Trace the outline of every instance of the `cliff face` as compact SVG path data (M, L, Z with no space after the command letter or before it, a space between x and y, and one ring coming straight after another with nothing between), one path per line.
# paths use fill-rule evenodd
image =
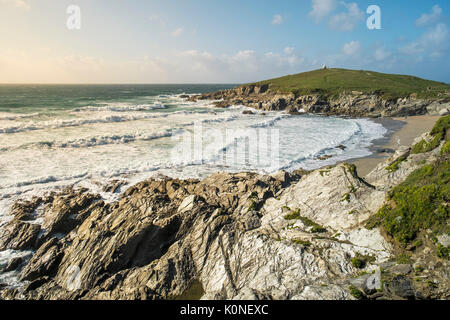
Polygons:
M271 90L269 85L248 85L233 89L189 97L191 101L204 100L219 100L214 103L219 107L227 107L233 105L243 105L257 109L268 111L276 111L285 110L293 114L305 112L308 113L317 114L374 117L379 117L417 115L429 114L434 115L446 115L450 110L450 103L448 98L436 99L419 99L412 95L404 98L392 99L385 98L381 95L373 94L367 94L355 91L348 92L332 97L326 97L320 94L316 94L297 96L292 93L282 93Z
M430 247L410 248L413 261L396 263L397 248L380 228L366 229L365 222L376 213L385 201L386 195L412 172L426 163L433 163L439 156L443 143L432 151L420 154L409 154L409 149L400 150L393 158L382 164L370 174L368 182L358 177L354 166L343 164L310 172L279 173L268 176L249 173L230 174L217 173L201 181L195 180L152 179L138 184L125 191L118 202L106 203L86 190L67 190L15 204L11 210L12 220L4 226L0 238L0 249L27 253L3 266L5 272L15 272L22 282L15 288L0 284L0 297L4 299L174 299L336 299L449 298L448 261L432 256ZM385 169L401 157L403 159L395 172ZM414 281L420 263L424 282Z

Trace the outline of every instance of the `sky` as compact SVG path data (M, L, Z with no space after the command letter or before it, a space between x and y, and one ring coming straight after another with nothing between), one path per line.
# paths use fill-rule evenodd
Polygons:
M370 70L389 73L410 74L428 79L450 83L450 31L449 26L450 0L292 0L265 1L247 0L15 0L0 0L0 83L245 83L317 69L324 65L331 67ZM368 29L367 21L373 14L366 11L370 5L378 5L381 15L381 29Z

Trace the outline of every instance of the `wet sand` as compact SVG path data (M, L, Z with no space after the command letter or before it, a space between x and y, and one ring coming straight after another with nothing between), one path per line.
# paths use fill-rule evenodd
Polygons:
M383 138L373 142L374 144L371 148L373 155L364 158L356 159L349 161L356 165L358 173L362 178L369 173L380 163L384 161L392 155L392 153L386 152L382 152L382 149L395 150L400 146L410 146L418 136L431 130L436 122L441 117L424 115L425 116L415 116L396 118L385 118L375 119L374 121L383 125L388 131L387 135Z

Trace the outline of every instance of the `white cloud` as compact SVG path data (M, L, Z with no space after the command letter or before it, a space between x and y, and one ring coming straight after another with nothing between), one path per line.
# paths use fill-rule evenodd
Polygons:
M288 55L294 54L293 53L295 49L292 47L287 47L284 49L284 53Z
M276 16L275 14L272 20L272 24L277 25L278 25L282 24L284 20L282 16L280 14L276 14Z
M359 42L357 41L351 41L351 42L344 44L342 51L347 56L353 56L358 55L361 51L361 46Z
M167 26L167 21L162 17L156 14L154 14L149 17L149 21L155 24L158 24L164 27Z
M241 50L231 54L212 53L207 51L193 50L166 52L163 57L153 56L145 56L140 59L120 61L80 55L75 54L67 56L46 50L37 50L32 52L22 51L5 51L0 48L0 83L14 82L59 83L190 83L206 83L210 82L219 83L227 82L234 83L255 81L267 78L300 72L310 69L311 65L292 48L289 47L278 52L266 53L259 53L253 50Z
M184 32L184 29L182 28L178 28L171 33L173 37L177 37L181 36Z
M364 12L360 10L356 3L347 3L343 2L340 4L347 8L347 12L343 12L336 15L332 16L329 22L330 29L341 31L351 31L355 28L357 24L364 20Z
M417 27L422 27L433 24L438 22L442 19L443 15L442 14L442 9L438 6L440 5L434 5L431 10L431 13L427 14L427 13L422 14L421 17L418 18L415 23Z
M319 23L324 17L328 16L331 12L335 10L337 4L336 0L312 0L312 11L308 13L310 17L315 20L316 23Z
M420 55L418 54L428 55L432 57L438 57L449 50L450 37L449 32L447 25L440 23L421 36L418 40L400 48L398 50L400 53L408 55Z
M379 47L375 50L374 55L374 57L376 61L380 62L385 60L391 56L392 54L392 53L388 51L383 47Z
M439 24L429 32L424 35L422 39L422 42L427 45L431 46L435 45L439 45L447 42L449 33L448 26L442 23L440 24Z
M11 5L17 8L25 10L30 10L31 8L31 6L24 0L0 0L0 4Z

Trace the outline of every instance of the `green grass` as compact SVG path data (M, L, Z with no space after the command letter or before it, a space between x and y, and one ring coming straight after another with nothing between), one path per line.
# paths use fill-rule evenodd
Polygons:
M366 267L367 263L372 263L376 260L375 259L373 256L363 255L357 253L350 261L352 265L356 268L361 269Z
M312 244L311 242L297 239L293 239L292 242L296 244L304 246L306 248L311 246Z
M408 156L405 156L398 158L396 161L389 166L385 168L388 172L392 173L397 171L399 168L399 167L402 162L406 161L407 157Z
M412 147L411 152L413 154L427 153L433 150L439 146L443 138L443 136L441 133L437 135L429 142L422 140L416 144Z
M406 245L414 241L423 230L430 229L436 234L449 231L448 222L450 215L448 204L450 197L450 162L448 156L449 143L447 142L442 149L440 157L432 164L425 165L411 173L404 182L393 189L389 194L389 202L383 206L375 216L368 221L366 227L370 229L376 226L382 226L386 232L402 244ZM433 138L429 143L423 140L412 147L411 153L415 154L434 150L444 140L448 139L447 133L450 126L450 115L439 118L430 133ZM400 159L386 169L390 171L395 171L404 159ZM437 253L445 257L445 249L438 248Z
M410 254L401 254L396 257L396 262L399 264L412 264L413 262L413 261Z
M415 171L407 178L405 182L394 188L389 194L390 202L383 206L373 220L369 223L368 227L374 226L379 224L385 229L388 234L392 236L401 243L407 244L416 239L417 236L422 230L431 229L436 232L448 230L447 223L450 214L447 204L450 199L450 163L448 159L443 158L432 164L426 165Z
M449 260L449 251L448 247L443 246L441 243L438 243L436 251L437 256L443 259Z
M310 231L312 233L324 233L328 231L324 228L324 227L309 219L310 218L302 217L300 214L300 210L298 209L284 216L284 219L289 221L292 220L298 220L302 221L303 224L308 227L312 227Z
M405 97L415 93L420 98L426 98L449 97L446 93L450 91L450 85L444 83L426 80L407 75L403 75L385 74L371 71L359 70L335 69L327 69L325 70L317 70L254 83L251 85L269 85L269 89L276 92L293 93L297 96L314 94L318 94L327 97L336 97L345 92L350 94L353 91L379 95L388 98L396 98Z
M358 300L363 300L365 299L365 295L358 289L354 286L352 285L348 287L350 294Z
M291 212L291 213L284 216L284 219L287 220L299 220L301 218L300 214L300 210L295 210L297 211Z
M450 154L450 141L447 141L445 145L442 147L441 151L441 155L446 155Z
M328 231L322 226L313 221L308 218L304 217L300 217L299 219L301 220L304 225L308 227L312 227L310 231L312 233L324 233Z
M433 150L439 146L442 140L446 139L447 132L450 127L450 114L439 119L433 128L430 132L430 135L434 138L429 142L424 141L426 140L422 140L413 146L411 152L412 154L416 154L429 152ZM442 153L448 153L448 147L449 149L448 143L444 147Z

